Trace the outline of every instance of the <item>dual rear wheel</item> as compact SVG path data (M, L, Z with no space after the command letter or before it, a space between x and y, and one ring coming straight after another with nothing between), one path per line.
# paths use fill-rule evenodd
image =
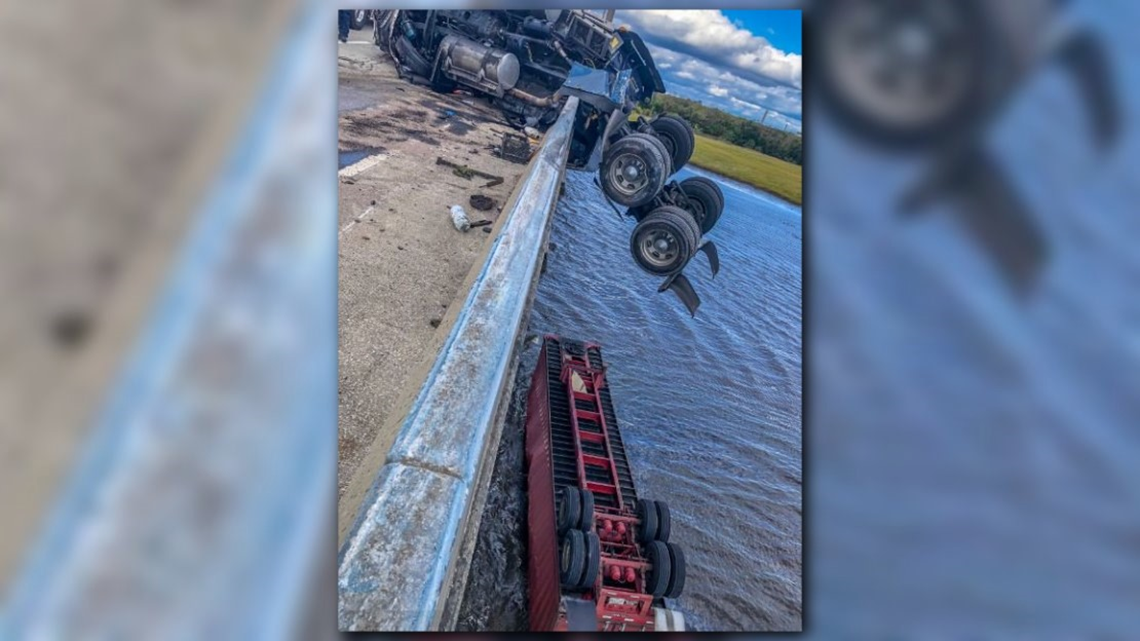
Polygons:
M696 252L700 242L701 230L693 215L677 206L665 205L651 212L640 221L631 233L630 242L630 249L636 263L648 273L656 275L666 275L674 273L682 269Z
M651 567L646 575L646 591L656 597L663 597L676 598L680 596L684 587L686 570L684 554L681 548L671 543L655 540L645 546L646 558Z
M557 530L561 538L560 561L560 581L564 589L574 591L586 590L594 587L601 564L601 546L597 535L593 532L594 518L594 498L590 491L575 487L566 486L559 490L556 519Z

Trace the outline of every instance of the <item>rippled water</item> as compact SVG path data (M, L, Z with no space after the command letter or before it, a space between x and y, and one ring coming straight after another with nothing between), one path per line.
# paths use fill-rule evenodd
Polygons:
M802 491L801 402L801 301L802 215L799 207L713 175L683 169L677 180L697 172L720 180L727 208L710 237L720 248L721 272L714 280L702 255L686 271L704 302L693 319L672 293L656 294L660 280L644 273L632 262L627 245L633 219L621 219L603 202L590 174L569 171L551 235L552 248L530 320L529 334L552 333L600 342L610 371L609 381L640 496L669 502L673 515L673 540L685 548L688 570L685 592L674 606L685 613L690 630L797 630L801 628ZM512 409L505 427L460 624L461 629L526 629L524 498L522 483L522 404L539 346L533 340L523 354Z

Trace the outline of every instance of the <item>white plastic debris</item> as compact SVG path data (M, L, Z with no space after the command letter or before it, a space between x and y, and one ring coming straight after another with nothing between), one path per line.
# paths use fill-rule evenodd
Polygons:
M456 229L462 232L468 231L471 227L470 222L465 211L461 205L455 204L450 209L451 218Z

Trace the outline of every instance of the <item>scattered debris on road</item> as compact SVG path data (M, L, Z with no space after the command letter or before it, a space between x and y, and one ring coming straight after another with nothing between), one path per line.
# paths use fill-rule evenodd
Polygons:
M455 163L447 160L441 157L437 157L436 164L452 168L455 175L468 179L474 176L478 176L493 181L483 187L487 187L500 184L504 181L503 177L473 169L465 165Z
M475 209L481 211L486 211L491 209L496 204L494 199L482 194L474 194L470 196L469 201L470 205Z
M469 220L465 211L460 204L450 206L450 213L453 224L458 231L465 232L469 230L472 225Z
M504 132L500 154L503 159L516 163L521 164L528 162L532 153L532 149L528 140L523 136L510 132Z

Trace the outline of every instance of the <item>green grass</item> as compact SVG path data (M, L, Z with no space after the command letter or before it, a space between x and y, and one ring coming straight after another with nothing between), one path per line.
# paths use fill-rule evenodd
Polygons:
M696 148L689 163L776 195L798 205L802 204L802 167L752 150L698 134L696 138Z

